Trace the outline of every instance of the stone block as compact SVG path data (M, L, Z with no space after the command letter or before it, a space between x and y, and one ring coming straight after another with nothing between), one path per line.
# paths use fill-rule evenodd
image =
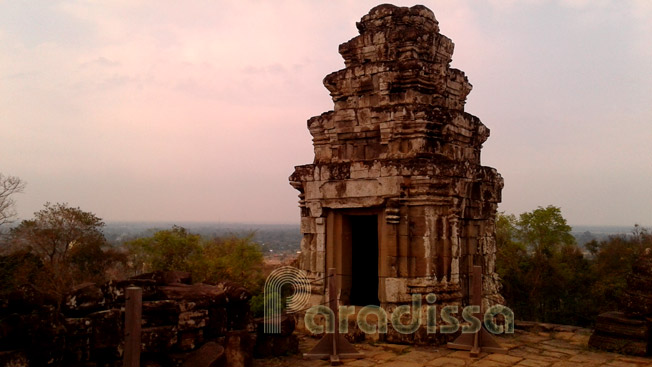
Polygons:
M124 335L124 327L123 323L124 319L124 313L119 309L110 309L93 313L87 316L91 321L92 328L91 343L91 349L113 349L122 343Z
M589 340L589 346L596 348L620 353L636 355L646 355L648 351L648 344L650 336L650 322L645 320L629 318L622 312L608 312L599 315L596 319L595 331L591 336Z
M399 235L398 242L398 252L397 256L401 257L405 257L409 255L410 253L410 248L411 244L410 240L410 236L406 235Z
M152 279L128 279L130 280L116 281L110 281L102 285L101 288L107 303L124 304L125 300L125 288L132 286L139 287L142 289L142 300L149 300L160 299L161 294L158 291L156 280Z
M400 256L396 258L396 262L398 270L398 276L401 277L408 277L410 274L409 262L409 258L406 256Z
M160 300L158 301L146 301L142 302L142 321L143 327L147 327L165 325L177 325L179 321L179 314L182 310L186 311L186 308L194 308L195 303L179 302L168 300Z
M394 303L402 302L406 299L407 293L407 280L403 278L385 278L385 289L386 301Z
M184 330L202 328L207 325L208 317L208 310L204 309L198 310L183 312L178 315L178 329L183 331Z
M422 277L429 276L430 274L431 263L431 259L430 258L420 257L413 257L414 261L414 269L412 273L411 272L412 276Z
M388 257L393 257L391 258L397 257L399 253L398 254L400 244L396 241L396 236L387 236L386 238L386 242L380 245L382 246L381 251Z
M300 227L301 233L315 233L315 227L314 218L310 217L302 217L301 220L301 225Z
M189 329L191 330L179 331L178 334L178 343L177 345L178 349L185 352L193 350L200 346L204 341L204 335L202 329Z
M209 304L222 304L226 302L227 296L223 287L198 283L193 285L179 284L157 287L166 299L173 300L179 300L192 301L205 306Z
M28 311L37 310L44 306L54 306L57 304L57 300L53 297L45 293L38 290L33 286L29 284L25 284L18 287L4 298L0 300L0 313L5 314L9 314L13 312L24 313Z
M315 250L318 252L323 252L325 251L326 241L326 237L325 233L319 233L316 235Z
M129 280L154 280L157 285L163 285L180 283L187 284L192 284L191 274L189 272L173 270L168 270L166 271L159 271L148 273L138 275L130 278Z
M71 337L80 336L89 336L92 332L92 319L87 317L81 318L65 318L64 322L67 332L67 336L73 336Z
M607 334L617 335L634 339L647 340L650 335L649 324L644 320L628 318L624 313L615 311L601 314L596 318L595 331L600 333Z
M225 307L212 307L207 311L209 312L208 317L207 323L205 331L207 338L217 338L215 337L226 335L228 328L228 315L227 311Z
M421 237L413 236L411 239L409 250L409 255L416 257L426 257L432 255L436 255L433 253L431 254L430 238L425 236Z
M177 334L178 330L175 326L159 326L155 327L142 328L141 335L142 352L147 353L154 353L163 354L169 352L170 349L175 346L178 342Z
M101 288L94 283L85 283L75 288L68 294L65 297L63 308L65 313L72 315L86 314L100 309L104 307L106 303L106 300Z

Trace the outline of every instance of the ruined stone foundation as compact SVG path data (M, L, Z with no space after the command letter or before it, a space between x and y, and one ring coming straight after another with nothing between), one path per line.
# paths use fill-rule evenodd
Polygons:
M325 76L324 83L333 99L335 109L308 119L308 127L313 139L314 163L296 167L289 181L300 193L302 243L299 265L314 280L323 279L328 268L336 268L341 305L379 305L389 312L398 305L411 303L411 294L437 294L437 305L465 305L469 299L469 277L473 264L483 267L483 298L485 305L502 301L499 291L499 280L494 268L495 256L495 217L504 181L495 169L480 165L480 151L490 132L478 118L464 111L465 100L472 87L463 72L450 67L454 45L450 39L441 34L433 12L423 6L403 7L381 5L374 8L356 24L360 35L339 46L339 53L344 57L345 68ZM325 287L317 280L312 303L323 302Z

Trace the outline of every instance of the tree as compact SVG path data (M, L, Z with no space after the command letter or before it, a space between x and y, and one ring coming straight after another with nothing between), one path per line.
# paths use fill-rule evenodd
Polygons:
M10 254L0 256L0 298L4 298L13 291L22 285L29 284L34 284L38 281L43 265L39 258L35 255L27 251L17 251Z
M185 228L174 226L171 230L160 230L150 237L141 238L130 241L125 244L129 252L130 262L135 273L162 270L178 270L190 272L194 281L199 282L217 283L223 281L231 281L238 282L254 292L260 289L264 280L263 269L263 258L260 246L252 241L253 235L242 237L217 237L211 240L202 239L200 235L189 233Z
M522 310L529 310L529 304L526 295L528 291L528 286L526 282L526 274L531 266L526 246L517 239L517 218L512 214L506 214L501 212L497 214L496 225L496 246L497 250L496 259L496 271L501 278L503 287L501 292L510 306L519 313L519 317L527 317L522 314Z
M593 299L599 306L598 312L618 310L620 306L619 301L627 285L627 277L632 271L633 265L646 248L652 247L652 233L636 224L631 235L627 236L620 235L616 236L611 236L605 240L599 241L593 240L585 245L592 256L592 268L596 278L591 290Z
M522 319L532 319L546 322L583 324L587 322L584 313L592 279L592 273L588 263L577 246L568 226L558 207L549 206L545 208L540 207L530 212L523 213L517 218L512 215L499 214L496 221L497 253L496 269L503 280L503 294L507 302Z
M75 279L81 279L86 282L102 283L106 280L120 278L124 275L124 270L127 260L127 254L106 244L106 242L90 242L76 245L70 249L67 264L72 269L72 273Z
M83 211L79 208L68 207L65 203L50 204L46 203L44 209L34 213L34 219L24 220L16 227L10 230L10 242L13 248L19 248L28 249L33 253L40 256L42 260L52 264L64 262L68 259L70 249L77 246L85 246L96 244L101 247L105 245L106 241L101 229L104 225L101 219L92 213Z
M571 229L557 207L549 206L524 213L517 218L513 215L499 214L496 220L496 238L497 246L496 269L503 281L503 295L519 319L586 326L591 324L599 313L618 309L620 297L627 286L627 278L635 261L645 249L652 246L652 234L637 224L630 236L613 236L603 241L592 240L584 245L591 256L585 257L570 233Z
M545 208L539 207L531 212L522 213L519 217L517 224L518 228L517 233L517 237L533 251L539 253L551 253L559 250L560 246L575 244L575 240L571 233L572 228L567 223L561 213L561 209L550 205Z
M9 254L7 258L15 269L29 273L30 283L45 293L53 296L60 301L63 297L74 285L89 281L98 282L107 280L107 270L124 260L124 254L109 248L101 230L104 224L101 219L91 213L59 203L55 204L46 203L44 209L35 213L33 219L23 221L9 232ZM33 266L35 257L41 263L37 266Z
M522 213L517 222L517 237L528 249L531 255L529 259L529 267L526 277L528 288L527 298L531 304L531 308L542 321L562 323L562 319L572 318L563 312L562 308L572 301L573 295L567 292L570 287L574 287L574 276L580 271L575 267L583 267L581 254L571 233L571 228L563 217L560 208L553 206L549 206L545 208L539 207L531 212ZM575 262L566 262L571 259L576 260ZM579 254L579 259L575 257Z
M217 237L204 243L203 248L203 256L194 263L194 267L202 272L197 278L209 282L217 282L223 280L228 280L235 281L243 285L251 291L255 292L262 288L262 284L264 280L263 269L263 256L260 246L252 241L253 233L245 237L228 236L230 237Z
M25 183L20 178L13 176L6 176L0 173L0 226L11 223L16 215L16 212L14 208L15 204L12 195L22 192L25 187Z
M201 255L202 248L201 243L201 236L189 233L184 227L174 226L169 230L164 230L158 231L151 237L140 238L130 241L125 244L130 254L130 261L136 273L140 273L148 271L167 270L172 270L191 271L192 263L191 259Z

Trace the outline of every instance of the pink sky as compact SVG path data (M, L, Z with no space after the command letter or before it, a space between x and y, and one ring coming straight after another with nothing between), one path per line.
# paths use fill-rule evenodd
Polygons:
M27 219L47 201L69 203L109 220L298 223L297 193L286 181L294 166L312 162L313 153L305 120L333 108L322 80L326 74L344 67L337 46L358 34L354 24L379 1L194 1L182 3L126 0L107 2L75 1L0 2L0 172L21 177L28 183L24 194L15 197L20 218ZM541 0L443 1L421 2L435 12L442 32L456 43L452 66L464 70L474 86L465 110L479 117L493 131L483 151L483 164L496 167L506 180L500 210L519 213L550 204L558 206L571 224L608 225L652 224L652 5L649 1L550 1ZM400 1L393 4L410 6L416 3Z

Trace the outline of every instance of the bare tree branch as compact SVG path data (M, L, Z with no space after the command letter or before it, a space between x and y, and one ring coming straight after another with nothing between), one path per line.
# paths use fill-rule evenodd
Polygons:
M0 226L11 223L16 215L17 214L14 207L15 205L12 195L23 191L25 187L25 183L20 178L13 176L6 176L0 173Z

